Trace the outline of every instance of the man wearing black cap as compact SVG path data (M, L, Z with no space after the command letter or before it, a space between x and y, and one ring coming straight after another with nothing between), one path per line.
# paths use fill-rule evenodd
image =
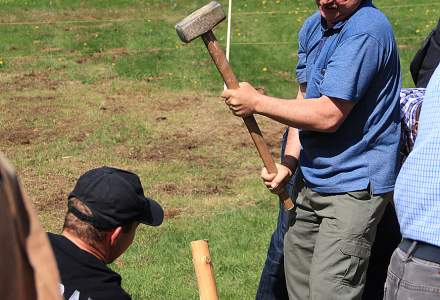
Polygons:
M127 299L132 299L121 287L121 277L106 266L117 258L130 246L133 241L138 224L142 223L152 226L158 226L162 223L164 214L160 205L153 200L145 197L139 178L136 174L115 168L101 167L87 172L80 177L73 191L68 196L68 210L66 214L62 235L49 233L49 238L55 254L61 277L61 291L65 298L74 300Z

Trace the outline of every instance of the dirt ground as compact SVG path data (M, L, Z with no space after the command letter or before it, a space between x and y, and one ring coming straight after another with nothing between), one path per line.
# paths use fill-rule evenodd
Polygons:
M48 215L58 219L64 214L66 196L73 186L78 175L90 167L110 162L122 162L123 166L134 169L148 164L165 165L170 163L195 164L208 178L199 184L189 185L179 181L163 180L152 183L157 194L170 198L184 195L193 197L224 196L234 192L234 179L250 172L258 173L262 163L242 167L250 152L254 159L258 159L258 155L241 119L234 117L226 108L220 97L208 93L197 95L193 92L182 93L161 91L150 87L149 80L134 82L122 82L117 79L104 79L92 84L64 80L47 72L17 73L2 79L3 93L1 103L0 148L15 165L26 190L30 195L40 215ZM263 118L256 117L270 148L278 158L279 140L285 127ZM131 124L143 119L154 132L147 136L139 135ZM166 218L172 218L191 211L186 208L169 205L166 210ZM109 144L102 141L97 133L97 127L110 136L115 132L121 139ZM74 155L62 151L77 145L81 150L74 151ZM128 126L123 134L118 133L116 126Z

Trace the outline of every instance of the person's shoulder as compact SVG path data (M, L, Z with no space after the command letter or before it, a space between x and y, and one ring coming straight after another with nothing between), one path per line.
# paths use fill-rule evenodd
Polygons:
M61 270L62 282L64 286L64 298L69 299L75 292L91 299L98 300L114 299L115 300L127 300L131 299L130 295L121 287L121 276L106 266L98 264L88 263L82 261L77 264L67 266L70 268L65 268Z
M126 300L130 300L132 299L130 295L121 288L120 289L118 293L117 298L113 298L112 296L112 299Z
M103 299L127 300L131 300L131 296L122 288L121 283L122 279L119 273L116 272L111 269L107 266L105 268L106 277L105 275L102 279L101 282L105 282L105 284L101 286L101 289L104 293L105 294L109 296L108 298L104 297Z
M370 2L367 2L363 4L362 3L360 8L354 13L353 17L358 19L358 21L366 20L373 24L377 23L380 24L385 23L389 23L387 18L383 12L377 7Z
M319 11L317 11L311 15L305 19L305 20L302 27L303 29L307 29L315 27L321 24L321 16Z
M54 240L59 239L60 236L61 238L61 235L49 232L46 233L48 237L50 240Z
M313 14L307 18L306 19L303 24L300 30L299 34L299 38L303 40L305 40L309 38L316 30L320 25L321 23L321 16L319 12L319 11Z
M83 251L79 248L77 246L64 236L60 234L56 234L48 232L47 235L52 248L56 255L62 252L70 252L70 253Z
M53 233L47 232L47 236L50 243L52 247L53 248L54 248L59 245L63 242L64 238L62 235L55 234Z
M352 35L368 34L379 40L393 38L393 34L392 27L389 21L385 15L377 8L371 5L369 5L359 9L348 21L348 32Z

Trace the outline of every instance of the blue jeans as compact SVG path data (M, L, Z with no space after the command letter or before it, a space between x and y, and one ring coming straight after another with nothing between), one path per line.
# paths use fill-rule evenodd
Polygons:
M283 252L284 244L284 236L287 230L289 213L285 211L283 206L280 202L280 207L278 217L277 226L272 235L266 259L260 279L260 281L256 296L256 300L288 299L288 296L285 278L284 267L284 256ZM288 190L292 190L292 184L289 184ZM297 197L292 197L290 198L294 199Z
M288 299L288 295L285 278L284 267L284 256L283 252L284 244L284 236L288 227L289 212L285 211L282 203L280 203L278 217L277 226L272 235L266 259L260 279L260 281L256 296L256 300L265 300ZM296 194L292 194L292 190L294 185L294 177L286 184L286 188L290 195L292 200L296 199ZM288 131L286 131L281 142L281 157L284 157L284 147Z

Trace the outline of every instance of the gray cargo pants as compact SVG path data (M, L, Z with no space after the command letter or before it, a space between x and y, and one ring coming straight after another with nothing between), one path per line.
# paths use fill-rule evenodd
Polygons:
M288 231L285 236L284 245L286 281L290 300L325 299L335 299L339 300L350 299L361 299L365 281L371 247L375 237L377 226L387 205L392 199L392 193L381 195L370 195L368 190L357 191L340 194L325 194L314 192L299 182L299 192L295 211L291 211L291 218Z

